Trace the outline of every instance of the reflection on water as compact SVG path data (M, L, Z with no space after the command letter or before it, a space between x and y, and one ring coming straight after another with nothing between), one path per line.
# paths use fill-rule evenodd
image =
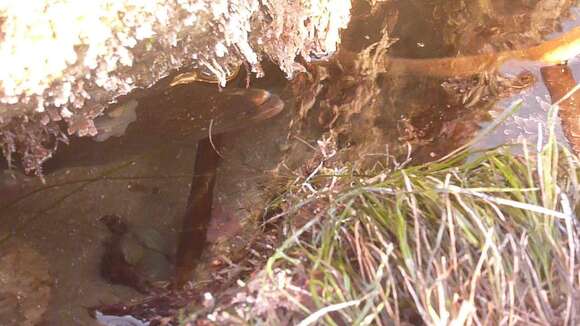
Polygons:
M352 148L342 156L362 167L374 165L377 157L391 155L406 156L407 149L402 144L409 143L412 147L412 158L416 161L431 160L442 156L473 138L477 131L491 122L496 115L518 99L534 99L523 104L536 115L543 115L542 105L536 100L538 96L548 103L551 101L543 85L539 70L542 65L553 64L561 59L574 59L580 48L580 29L577 23L569 24L565 30L552 18L576 19L570 10L571 3L561 3L552 7L542 2L469 1L453 3L438 1L401 1L384 4L380 13L359 9L360 20L375 21L372 16L397 17L397 25L393 28L379 26L374 29L391 32L391 37L397 37L396 43L380 43L363 56L352 55L351 50L364 48L379 39L368 32L369 42L350 49L347 45L339 55L339 69L324 66L323 76L330 74L322 83L322 89L310 88L319 95L319 102L311 107L312 115L332 116L332 128L342 145ZM510 139L504 132L500 143L516 141L519 126L509 122L506 127L514 138ZM485 147L496 144L494 135L479 145ZM369 70L361 74L356 65L344 63L358 60L358 68L366 66ZM342 100L337 94L355 94L355 99ZM391 45L385 55L380 53L381 45ZM522 120L535 124L526 116L511 118ZM349 35L346 40L354 39L358 35ZM375 66L367 65L369 60L375 62Z
M4 170L0 180L0 305L7 307L18 301L20 310L0 308L0 324L35 324L43 313L49 324L92 324L86 308L104 303L127 302L143 295L117 278L120 274L140 277L133 287L145 293L144 282L163 287L175 276L175 262L182 268L177 277L182 284L192 274L199 255L205 261L234 254L243 244L208 249L205 257L198 246L207 239L212 243L249 238L246 217L259 214L267 196L268 172L280 166L291 168L299 167L311 152L307 144L332 134L341 149L339 156L362 168L382 163L389 154L404 158L411 143L411 159L418 162L438 158L467 142L517 99L525 101L520 111L477 145L485 148L509 142L535 141L539 126L545 128L547 107L553 102L540 74L541 63L523 59L540 59L545 62L541 49L566 48L575 57L578 41L577 9L567 2L494 0L493 1L382 1L373 9L367 1L354 1L352 27L345 33L343 48L334 62L308 66L309 74L298 75L294 81L285 83L276 78L252 82L251 87L269 89L287 102L284 113L259 127L247 121L271 117L253 110L277 98L266 91L218 91L214 85L177 85L171 93L139 101L137 124L129 125L126 137L113 137L100 144L87 139L75 141L47 165L46 183ZM205 162L210 182L215 182L214 194L196 201L187 196L205 180L193 178L194 166ZM210 122L216 136L214 144L205 143L205 150L218 150L223 157L212 162L196 159L196 142L210 133ZM194 219L182 220L195 205L212 211L209 227ZM102 278L102 258L121 259L128 269L111 271ZM193 282L212 282L219 276L201 268ZM107 119L100 128L114 133L125 127ZM573 58L567 66L576 77L580 68ZM234 133L217 135L245 124L252 126ZM231 86L242 87L246 80L242 75ZM554 43L562 35L572 35L570 41ZM115 225L102 222L113 217L123 222ZM134 116L111 111L110 118ZM42 296L16 295L17 289ZM557 89L550 83L552 96L562 96ZM552 17L563 17L562 31L558 31L560 23ZM161 121L159 112L164 112L171 119ZM22 263L3 263L20 257ZM181 233L181 249L175 258ZM141 131L130 134L137 125Z

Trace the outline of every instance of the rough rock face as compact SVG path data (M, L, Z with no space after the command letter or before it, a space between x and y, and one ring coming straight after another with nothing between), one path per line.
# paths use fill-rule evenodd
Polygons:
M46 258L42 256L30 246L23 242L15 242L10 245L3 248L3 254L0 258L0 324L5 325L22 325L29 326L41 324L43 316L47 309L51 296L53 280L49 273L50 265Z
M0 142L5 157L11 162L13 152L22 158L23 166L27 171L40 170L41 163L49 158L56 147L57 139L66 140L65 134L60 132L60 120L65 122L68 134L95 135L96 131L92 119L100 114L109 103L137 88L145 89L180 69L194 70L223 85L236 68L245 62L258 77L262 74L260 63L264 58L269 58L279 65L289 78L302 67L295 60L300 57L306 61L323 58L332 54L340 41L339 32L349 22L350 0L293 0L270 1L246 0L178 0L173 2L136 0L103 0L86 2L78 0L44 1L25 2L16 0L8 0L0 3L0 57L3 67L0 71Z

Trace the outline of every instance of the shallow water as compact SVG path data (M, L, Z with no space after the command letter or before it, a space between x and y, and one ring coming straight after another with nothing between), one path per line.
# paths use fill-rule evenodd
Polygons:
M510 61L496 68L503 76L492 71L469 76L434 74L428 69L405 73L409 67L398 67L365 80L348 68L348 64L310 67L319 79L301 79L287 83L272 69L267 79L252 81L251 87L268 89L286 101L285 112L266 123L223 136L217 149L223 157L217 168L211 218L206 237L209 244L226 243L226 247L208 248L201 260L209 262L220 255L242 248L249 216L259 215L268 196L272 174L292 176L290 171L277 167L299 167L313 152L305 143L316 146L316 140L332 131L341 147L341 157L361 166L372 166L392 154L404 159L407 152L406 143L411 144L411 158L418 162L441 157L471 139L517 100L523 100L522 108L476 146L490 147L506 143L535 142L540 128L546 129L546 109L551 101L540 76L538 63ZM18 257L37 264L0 264L0 304L21 300L19 310L0 310L0 324L36 324L42 319L47 325L94 324L86 308L104 303L127 302L144 296L128 286L112 284L100 276L100 263L106 243L113 235L99 220L104 215L114 214L123 218L133 234L154 229L162 239L168 260L149 264L142 273L156 273L158 281L169 281L175 276L174 259L194 170L196 141L189 139L152 142L144 136L136 151L122 150L118 142L106 156L83 140L79 148L93 156L88 161L70 151L49 164L44 185L39 178L22 176L18 171L2 171L0 182L0 260ZM506 51L534 46L542 40L551 39L578 26L579 7L532 10L534 4L542 1L464 1L450 6L447 1L389 1L373 13L363 1L355 2L352 27L344 35L343 49L356 54L381 38L382 22L389 22L389 36L399 38L387 51L388 57L426 60ZM186 100L177 96L173 102L156 101L160 109ZM578 77L580 64L572 59L568 65ZM551 17L563 17L561 31L555 32L557 24ZM219 96L219 90L199 85L206 92ZM209 278L202 270L194 283ZM520 81L514 78L522 71L528 72ZM243 85L246 80L241 76L234 84ZM25 292L15 299L15 288Z

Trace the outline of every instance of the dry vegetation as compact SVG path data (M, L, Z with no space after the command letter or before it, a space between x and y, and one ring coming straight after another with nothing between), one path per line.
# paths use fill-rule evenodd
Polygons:
M549 134L544 144L523 144L523 155L512 155L507 147L476 153L465 148L442 160L417 166L407 166L403 163L387 162L379 168L361 173L333 163L332 142L319 142L319 163L290 184L287 191L274 204L282 211L269 221L279 226L283 241L270 257L264 267L240 284L236 291L209 304L204 319L222 324L275 324L382 325L413 324L444 325L512 324L573 325L579 323L578 300L580 286L578 257L580 253L578 234L580 230L575 212L578 201L578 159Z

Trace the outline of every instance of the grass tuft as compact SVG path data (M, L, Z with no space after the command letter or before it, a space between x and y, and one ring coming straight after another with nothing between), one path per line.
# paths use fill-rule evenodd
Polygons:
M417 166L400 166L389 169L364 172L365 177L357 176L356 172L334 163L331 156L327 154L315 171L293 182L278 202L286 218L280 227L285 239L270 258L262 271L255 273L240 291L245 299L218 305L208 317L213 321L232 322L234 317L252 323L275 323L346 325L376 325L426 324L433 325L513 324L574 325L579 323L580 266L577 258L580 254L578 220L575 211L578 201L578 159L556 141L552 131L544 145L524 144L523 155L516 156L506 147L475 153L463 149L442 160ZM322 147L321 153L333 153Z

